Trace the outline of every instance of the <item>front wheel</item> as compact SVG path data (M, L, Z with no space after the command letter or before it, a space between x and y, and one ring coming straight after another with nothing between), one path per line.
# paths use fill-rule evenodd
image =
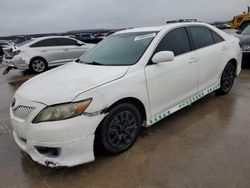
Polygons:
M41 73L47 70L47 62L44 60L40 58L35 58L37 59L33 59L31 62L29 68L30 66L30 71L32 71L34 73Z
M226 66L222 74L221 79L221 83L220 81L221 87L220 89L216 91L217 94L222 95L227 94L232 88L234 83L235 75L235 65L234 67L233 63L229 62Z
M105 118L101 125L101 127L99 128L97 136L99 140L99 142L102 146L105 151L110 154L118 154L126 150L131 147L136 140L140 131L141 127L142 121L140 114L137 108L133 105L128 103L123 103L125 104L120 104L113 108Z

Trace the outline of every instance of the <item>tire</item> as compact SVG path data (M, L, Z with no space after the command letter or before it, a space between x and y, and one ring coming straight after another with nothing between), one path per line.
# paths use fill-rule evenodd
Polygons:
M123 152L132 146L136 140L140 131L142 123L142 119L140 114L138 110L134 105L128 103L124 103L118 105L114 107L104 119L97 132L98 142L102 147L103 150L107 153L113 155L115 155Z
M41 58L35 58L34 60L33 58L29 66L30 71L34 73L41 73L47 70L48 68L47 62L43 59Z
M221 85L220 90L219 88L216 92L216 94L223 95L227 94L232 88L234 83L235 75L235 67L232 62L229 62L224 69L223 73L222 74L220 83Z

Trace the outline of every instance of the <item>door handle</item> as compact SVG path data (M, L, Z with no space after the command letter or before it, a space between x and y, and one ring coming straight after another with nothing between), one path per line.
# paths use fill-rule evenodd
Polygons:
M69 49L64 49L64 51L69 51Z
M195 57L191 57L189 63L193 63L197 61L199 59Z
M43 53L48 51L46 50L41 50L42 53L43 51Z

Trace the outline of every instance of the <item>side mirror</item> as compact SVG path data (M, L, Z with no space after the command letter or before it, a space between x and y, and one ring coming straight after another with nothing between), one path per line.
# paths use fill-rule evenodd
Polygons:
M153 56L152 61L152 62L156 64L159 63L169 62L173 61L175 57L173 52L171 51L161 51L157 53Z

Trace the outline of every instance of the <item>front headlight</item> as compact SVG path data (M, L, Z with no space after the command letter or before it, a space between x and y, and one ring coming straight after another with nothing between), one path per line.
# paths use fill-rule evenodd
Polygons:
M83 114L83 113L89 105L91 103L92 99L88 99L80 102L64 104L52 106L47 107L40 112L35 118L33 121L33 123L37 123L51 121L57 121L72 118Z
M242 45L242 50L245 51L250 51L250 45Z

